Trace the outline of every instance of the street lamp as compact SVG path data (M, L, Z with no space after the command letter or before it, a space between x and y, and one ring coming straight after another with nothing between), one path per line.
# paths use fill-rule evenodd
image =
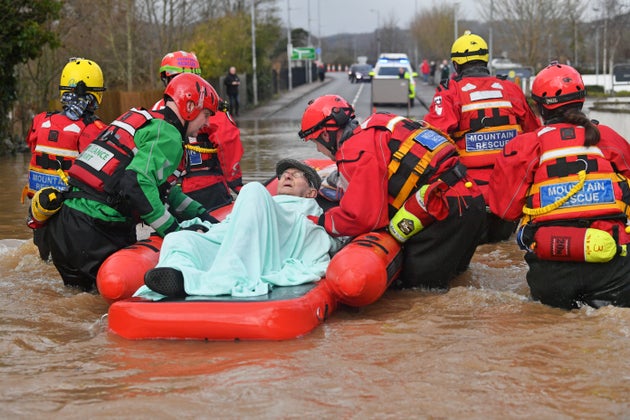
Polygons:
M307 47L312 47L311 42L311 27L310 4L310 0L308 0L307 3L307 22L308 30ZM311 64L312 64L310 60L305 60L305 74L307 83L311 83L312 82L311 78L312 74L311 69Z
M380 28L380 11L377 9L370 9L371 12L375 12L376 13L377 21L376 35L377 39L377 57L379 57L381 52Z
M493 16L494 4L494 0L491 0L490 5L490 15L489 36L489 62L492 70L493 48Z
M317 10L318 35L318 37L317 59L320 65L323 65L321 53L321 47L322 49L321 40L321 29L320 10L320 6L321 2L318 1L317 4L318 9Z
M596 81L596 85L600 84L599 83L599 55L600 33L600 26L598 25L596 26L595 41L596 45L595 46L595 56L596 54L595 61Z
M291 91L293 87L292 84L292 71L291 58L293 49L292 44L291 35L290 12L290 2L291 1L287 0L287 27L288 25L287 32L287 36L288 40L287 47L288 71L288 90Z
M255 9L254 0L251 0L251 23L252 45L252 64L253 74L252 78L253 86L253 97L254 105L257 106L258 104L257 80L257 76L256 45L255 17Z
M458 36L458 20L457 11L459 6L459 2L455 2L454 5L453 13L454 23L454 41L457 40Z

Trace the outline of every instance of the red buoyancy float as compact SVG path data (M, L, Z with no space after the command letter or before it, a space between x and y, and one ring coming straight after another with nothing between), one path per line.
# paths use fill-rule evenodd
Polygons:
M355 238L333 257L326 273L326 281L340 302L350 306L364 306L372 303L379 299L391 283L400 273L402 262L402 249L399 243L386 231L378 231L361 235Z
M96 281L97 288L101 296L110 304L119 300L131 297L139 287L144 284L144 274L150 269L156 266L159 257L159 253L163 239L157 235L152 235L147 239L141 240L110 255L103 263L99 269Z

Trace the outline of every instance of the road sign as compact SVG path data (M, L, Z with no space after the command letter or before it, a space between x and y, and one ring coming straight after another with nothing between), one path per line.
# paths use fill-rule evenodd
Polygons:
M315 48L309 47L297 47L292 50L291 60L312 60L316 59Z

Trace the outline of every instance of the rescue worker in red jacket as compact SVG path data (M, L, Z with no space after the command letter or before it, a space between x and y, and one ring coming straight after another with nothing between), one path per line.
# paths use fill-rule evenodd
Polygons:
M442 81L438 86L428 113L424 118L428 123L446 132L455 141L463 164L468 168L468 172L480 187L487 202L488 183L495 159L505 144L519 133L533 131L540 127L540 123L532 111L520 87L503 77L491 76L487 67L489 56L488 47L484 39L467 31L452 44L451 56L456 76ZM483 242L496 242L507 239L514 232L515 224L499 220L488 212L487 232Z
M206 208L213 209L231 203L233 200L230 189L237 195L243 185L240 163L243 153L239 129L229 113L227 104L221 100L220 111L210 117L207 125L202 128L196 138L188 139L185 144L186 154L175 176L179 176L183 191L190 197L203 204ZM200 65L195 54L183 51L175 51L165 55L160 65L160 75L165 87L178 74L188 72L201 75ZM153 106L153 110L161 109L165 104L160 100Z
M318 223L334 236L353 236L388 227L393 235L404 244L403 268L398 286L409 287L447 288L451 279L467 268L483 231L485 220L485 203L479 189L466 173L452 141L442 133L422 123L388 113L375 113L359 125L352 107L345 99L336 95L324 95L310 102L303 115L299 135L303 140L316 142L317 150L336 162L338 171L337 187L341 190L339 205L328 210L319 219Z
M22 203L26 195L31 201L37 192L43 190L42 199L48 199L49 194L56 194L45 188L53 187L58 190L66 190L67 186L64 180L69 169L78 155L91 143L106 126L95 113L102 100L103 91L105 91L103 73L96 62L83 58L71 58L62 71L59 84L60 100L63 108L62 112L43 112L35 116L25 141L32 152L28 173L28 183L23 190ZM42 219L39 198L31 204L27 223L33 230L35 243L42 259L47 260L49 256L49 251L43 240L44 224L38 219Z
M630 260L626 248L630 240L628 217L630 213L630 146L626 140L611 128L588 119L582 111L586 93L580 74L570 66L554 62L537 74L532 87L532 97L537 104L545 125L534 132L521 134L509 142L496 161L489 188L489 207L501 219L516 220L522 217L516 240L526 250L525 259L529 267L527 279L533 299L552 306L569 309L577 308L584 304L595 307L607 305L630 307Z

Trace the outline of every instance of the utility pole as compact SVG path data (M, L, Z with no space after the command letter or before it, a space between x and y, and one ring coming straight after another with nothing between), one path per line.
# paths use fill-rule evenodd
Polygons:
M458 36L458 15L457 11L459 6L459 2L455 2L454 5L453 13L454 23L454 41L457 40Z
M376 13L377 21L376 35L377 41L377 58L379 57L381 52L380 25L380 11L377 9L371 9L369 10Z
M252 44L252 64L253 74L252 78L253 88L253 98L254 106L258 105L257 82L257 72L256 49L256 42L255 19L255 0L251 0L251 22Z
M287 0L287 26L288 26L287 30L288 34L287 35L288 39L287 48L288 72L288 90L291 91L292 89L292 66L291 59L293 47L292 46L291 35L290 12L290 0Z
M310 0L307 0L307 28L308 26L307 45L308 47L312 47L311 42L311 29L310 6ZM306 79L307 83L312 83L312 76L311 67L312 63L310 59L306 59L305 62Z
M320 7L321 1L317 1L318 13L317 12L318 28L318 54L317 58L319 63L323 65L322 59L321 48L321 36L322 38L321 30L320 9Z
M491 71L493 71L492 67L493 51L493 16L494 4L494 0L491 0L490 5L490 15L489 36L489 62Z

